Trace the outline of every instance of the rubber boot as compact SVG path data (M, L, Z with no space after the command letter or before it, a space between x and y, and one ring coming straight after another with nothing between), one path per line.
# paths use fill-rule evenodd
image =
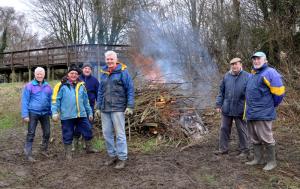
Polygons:
M274 144L270 144L266 146L266 157L267 163L263 169L265 171L269 171L273 169L277 166L276 159L275 145Z
M32 156L32 148L33 142L26 142L24 148L24 153L26 157L26 159L30 162L36 162L36 161Z
M254 165L263 164L263 152L262 154L263 146L260 144L253 144L254 155L254 159L252 161L248 162L246 162L246 165Z
M64 144L65 154L66 161L67 160L71 160L72 158L72 145L66 144Z
M40 152L43 156L48 157L49 157L48 150L48 141L47 140L43 140L41 145L40 148Z
M86 153L97 153L100 152L92 147L92 143L90 139L89 141L85 141L86 147Z
M75 150L75 152L79 151L79 138L74 137L72 144L72 151L74 152Z

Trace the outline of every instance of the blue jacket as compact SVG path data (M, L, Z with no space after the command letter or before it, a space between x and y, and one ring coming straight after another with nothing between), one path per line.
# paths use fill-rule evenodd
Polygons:
M71 85L69 81L64 82L66 83L59 82L54 88L52 98L52 107L51 105L52 114L55 114L60 113L60 118L61 120L65 120L82 117L87 117L90 115L92 115L92 111L89 103L88 98L87 92L83 82L78 82L77 84Z
M246 90L246 103L247 107L246 110L246 114L247 120L276 120L276 112L275 108L279 105L283 98L285 93L285 88L282 82L281 76L275 69L271 68L265 63L261 68L252 70L252 73L247 85Z
M97 99L97 95L99 87L99 81L95 77L91 75L89 76L84 76L83 73L80 77L80 81L81 80L85 82L85 88L86 86L89 102L92 108L93 106L94 108L95 102Z
M98 93L98 97L97 108L104 112L121 112L125 111L126 107L134 108L134 88L132 79L128 72L126 64L121 63L117 63L116 69L111 73L108 72L108 67L104 66L100 72L101 72L99 89Z
M45 81L42 82L42 85L39 85L39 83L37 80L33 80L27 84L26 85L23 90L22 99L22 111L21 109L22 118L29 117L29 112L32 112L39 115L51 115L51 101L52 89L50 85Z
M238 75L234 75L230 72L227 72L224 77L221 83L219 93L216 99L216 105L217 107L222 109L222 114L228 116L243 116L244 109L245 105L245 95L246 87L250 74L247 72L242 70Z

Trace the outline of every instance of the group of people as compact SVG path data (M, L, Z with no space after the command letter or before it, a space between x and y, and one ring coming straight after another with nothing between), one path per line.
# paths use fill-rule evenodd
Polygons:
M48 147L50 135L50 115L55 123L60 120L65 154L65 158L69 160L72 159L72 143L75 151L78 150L80 136L84 139L87 153L94 153L98 151L93 149L91 141L93 137L92 128L92 124L95 116L101 117L103 133L109 158L104 164L109 165L116 164L115 169L121 169L125 167L128 153L125 130L125 115L129 115L133 114L134 102L134 85L126 65L118 61L116 52L112 51L106 51L105 56L106 66L102 67L100 81L91 75L93 67L88 63L83 64L82 70L75 65L69 67L67 73L58 84L56 84L53 90L49 84L44 80L45 76L45 70L41 67L37 67L34 72L34 79L25 86L22 95L22 117L24 121L28 123L28 131L24 148L24 152L27 160L31 162L37 161L32 157L32 148L38 121L41 123L43 138L40 150L41 154L48 156Z
M44 79L46 71L40 67L36 68L34 72L35 78L24 87L22 98L22 119L28 123L28 132L24 148L24 152L28 161L35 161L32 155L32 146L38 121L42 124L43 138L40 150L42 155L49 156L47 151L50 135L50 115L53 121L61 121L61 126L66 160L72 159L72 142L74 146L74 151L78 150L78 143L80 136L84 139L87 153L97 152L92 146L91 141L93 137L92 128L94 116L101 117L102 128L107 152L109 157L104 165L114 165L117 170L125 167L128 153L125 129L125 115L133 115L134 101L134 85L126 65L118 61L116 51L106 51L105 56L106 65L100 70L101 75L99 81L91 75L93 67L88 62L82 66L82 70L75 66L70 67L66 75L53 89ZM262 52L257 52L252 55L253 69L251 74L242 69L242 60L234 57L230 62L230 71L226 73L221 83L219 93L216 100L216 110L222 114L220 133L219 149L214 153L218 155L227 154L233 120L236 126L239 140L240 156L247 156L249 152L250 138L253 145L254 159L245 163L249 165L266 164L263 170L271 170L276 167L275 148L275 142L272 132L272 121L276 119L276 108L282 100L285 93L285 89L282 82L281 76L275 69L268 66L266 55Z
M276 108L281 102L285 94L285 88L282 81L281 76L276 70L268 65L266 54L260 51L253 54L251 58L253 66L252 69L251 74L243 70L242 65L242 60L239 58L233 58L230 62L230 71L227 72L223 78L221 83L219 93L216 99L216 110L221 113L221 123L219 139L219 148L214 154L219 155L228 154L228 148L233 120L234 120L236 127L239 140L239 157L243 157L248 156L250 142L253 146L254 158L252 161L246 162L247 165L265 165L263 170L268 171L273 169L277 166L275 148L275 142L272 131L272 123L276 118Z

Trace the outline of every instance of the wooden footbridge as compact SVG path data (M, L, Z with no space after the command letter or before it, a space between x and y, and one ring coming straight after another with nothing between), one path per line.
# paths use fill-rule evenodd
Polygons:
M0 73L2 77L2 82L6 82L25 81L31 80L33 75L32 73L35 68L39 66L44 67L46 71L46 77L49 81L55 79L54 74L55 70L60 69L67 69L68 65L75 64L79 66L86 62L91 63L94 67L98 68L104 64L104 53L108 50L113 50L117 52L120 59L126 59L129 46L125 45L110 45L88 44L82 44L80 45L73 45L56 47L46 48L32 49L19 51L7 52L0 54Z

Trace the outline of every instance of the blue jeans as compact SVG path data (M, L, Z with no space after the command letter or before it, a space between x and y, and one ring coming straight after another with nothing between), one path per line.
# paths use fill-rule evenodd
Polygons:
M43 134L43 143L48 143L50 136L50 122L49 115L40 115L33 113L30 112L29 115L30 122L28 124L28 134L27 132L26 142L33 142L34 140L36 129L38 122L39 121L40 121Z
M82 118L77 118L65 120L61 120L62 127L63 143L68 145L72 144L73 138L74 136L75 130L79 132L83 137L86 141L88 141L92 139L92 128L88 118L84 117L80 117Z
M118 156L118 159L122 160L126 160L128 152L127 147L126 137L125 128L125 119L124 112L101 112L101 117L103 132L103 134L105 141L108 155L111 157L115 157ZM115 139L114 132L116 136L116 142L115 144L114 137Z

